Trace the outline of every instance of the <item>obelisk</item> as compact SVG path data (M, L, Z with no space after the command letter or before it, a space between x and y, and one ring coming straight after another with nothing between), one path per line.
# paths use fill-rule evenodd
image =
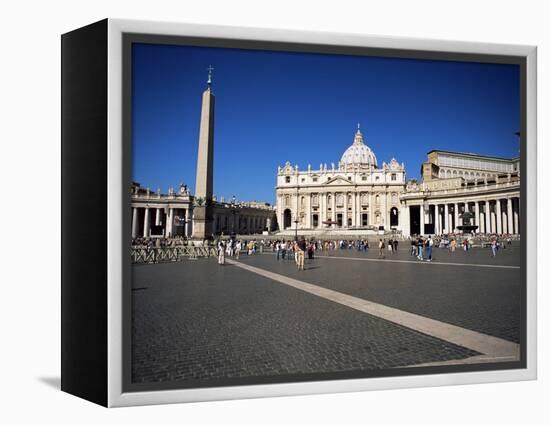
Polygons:
M208 74L207 87L202 96L202 104L200 124L198 155L197 160L195 194L193 213L193 239L202 240L213 238L213 208L212 204L213 190L213 167L214 133L214 110L215 98L212 92L212 74L213 68L209 65Z

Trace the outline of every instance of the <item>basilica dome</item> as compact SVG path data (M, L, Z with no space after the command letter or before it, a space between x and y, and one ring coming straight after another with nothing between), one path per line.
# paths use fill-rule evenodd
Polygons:
M377 168L377 162L376 157L373 152L368 146L364 144L362 135L359 128L358 128L354 138L354 142L344 153L341 158L341 164L351 166L363 166Z

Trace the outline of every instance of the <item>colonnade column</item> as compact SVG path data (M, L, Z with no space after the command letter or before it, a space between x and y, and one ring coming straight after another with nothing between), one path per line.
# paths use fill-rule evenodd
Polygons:
M475 225L478 226L476 233L481 231L480 216L480 212L479 203L477 200L475 203Z
M136 207L133 207L132 210L132 235L131 233L133 239L137 237L138 221L138 211Z
M146 207L145 209L144 224L143 236L145 237L149 237L150 235L150 211L149 207Z
M190 209L188 208L186 209L185 218L185 233L187 237L190 237L192 234L192 228L191 230L192 222L191 218Z
M456 229L459 223L458 210L458 203L455 203L454 206L454 225L453 232L455 228Z
M161 208L157 208L156 210L155 221L155 225L158 226L161 224L160 217L161 219Z
M502 218L500 200L497 199L496 202L495 206L496 214L496 233L501 235L502 231Z
M439 204L436 204L434 210L434 234L438 235L440 234L439 229Z
M512 216L512 200L513 199L509 198L506 201L506 205L508 213L507 212L506 216L508 220L508 233L513 235L514 231L514 219Z
M519 199L514 199L512 200L517 200L515 204L516 204L516 208L512 209L514 210L514 226L515 234L519 234Z
M424 233L424 225L425 217L424 206L422 203L420 206L420 235L423 235Z
M444 215L445 219L444 222L444 233L447 234L450 232L449 229L449 214L448 205L449 204L445 203L444 208Z
M172 236L173 228L173 208L169 208L168 211L166 227L166 237L170 237Z
M485 222L485 233L491 233L491 218L490 203L487 199L487 201L485 201L485 212L484 216Z

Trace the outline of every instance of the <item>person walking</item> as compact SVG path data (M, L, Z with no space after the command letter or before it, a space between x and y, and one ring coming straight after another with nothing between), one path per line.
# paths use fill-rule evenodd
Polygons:
M308 246L307 255L308 253L308 259L311 260L314 258L314 251L315 249L314 244L315 243L311 242L310 243Z
M398 245L398 241L399 240L395 239L393 241L393 253L396 254L397 254Z
M224 242L220 240L218 244L218 264L223 265L225 264L225 246Z
M411 237L411 246L410 255L416 257L417 255L417 239L413 237L412 239Z
M422 261L423 259L423 251L424 241L422 237L423 236L419 236L417 241L418 253L417 258Z
M432 251L434 242L433 241L431 236L428 236L428 238L426 241L426 253L427 261L430 262L432 261Z
M240 256L240 253L242 249L242 244L240 240L238 240L235 245L235 249L234 254L236 259L238 260Z
M496 238L493 238L491 242L492 257L496 257L497 249L498 249L497 240Z
M456 239L452 239L450 245L450 251L454 253L456 249L456 245L457 245Z
M379 254L378 258L385 258L384 250L385 248L385 244L383 240L381 239L380 238L378 246L379 248Z
M304 269L305 258L306 244L304 237L302 237L296 244L297 265L298 269L303 271Z

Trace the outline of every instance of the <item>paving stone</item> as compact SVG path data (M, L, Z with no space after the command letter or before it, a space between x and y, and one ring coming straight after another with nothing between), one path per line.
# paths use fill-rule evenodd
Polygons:
M219 267L213 259L153 265L133 265L133 287L141 290L133 292L132 378L134 382L151 382L216 380L229 378L274 377L286 374L368 371L450 359L463 359L479 354L474 351L428 336L372 316L288 287L230 265ZM314 271L321 285L328 285L318 277L329 277L337 269L346 274L345 282L353 281L356 271L348 264L357 262L318 259L316 264L319 268L304 272L300 279ZM272 256L257 256L244 261L260 263L271 262L273 268L280 267ZM294 270L292 263L285 263L289 275ZM343 262L339 266L332 262Z

